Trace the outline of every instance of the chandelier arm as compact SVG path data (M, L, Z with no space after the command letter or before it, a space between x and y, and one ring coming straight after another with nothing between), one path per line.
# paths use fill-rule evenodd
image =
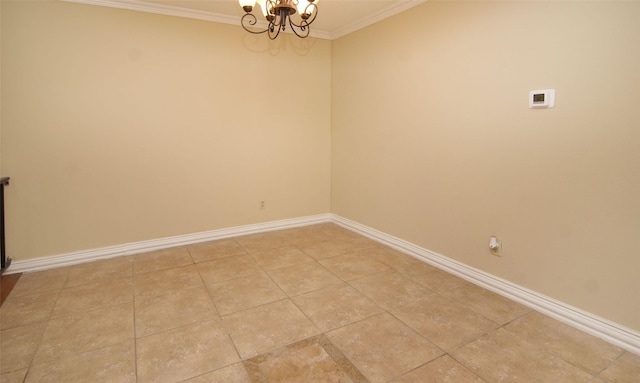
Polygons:
M275 11L278 0L265 0L265 5L266 13L270 15L275 15L276 12Z
M310 30L306 21L307 20L302 20L301 24L299 25L295 24L290 17L289 22L291 29L295 35L301 38L305 38L309 36ZM299 29L301 33L298 32Z
M291 24L296 26L300 28L300 27L304 26L307 27L312 23L314 22L317 16L318 12L318 8L316 4L312 2L308 2L310 3L306 6L304 13L308 15L309 15L306 19L302 18L300 25L298 25L290 21Z
M268 33L268 37L272 40L275 40L279 35L282 29L281 25L273 22L270 22L268 30L267 28Z
M261 34L269 31L269 27L263 30L257 31L256 31L249 29L247 25L252 26L256 25L257 21L257 18L251 13L245 13L241 19L241 26L248 32L254 34ZM246 19L248 21L245 21L245 17Z

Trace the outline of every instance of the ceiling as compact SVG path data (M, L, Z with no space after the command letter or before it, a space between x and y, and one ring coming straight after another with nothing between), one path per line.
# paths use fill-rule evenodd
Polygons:
M340 37L420 4L428 0L318 0L318 17L311 27L311 35L318 38L333 39ZM236 0L64 0L66 1L125 9L212 21L239 25L241 17L244 13Z

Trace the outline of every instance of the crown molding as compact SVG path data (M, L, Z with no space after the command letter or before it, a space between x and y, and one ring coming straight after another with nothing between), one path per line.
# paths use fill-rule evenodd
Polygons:
M181 17L202 20L230 24L234 24L239 25L240 17L236 17L227 15L167 5L134 0L60 0L67 2L84 4L115 8L165 15Z
M241 21L241 17L180 7L134 0L61 0L61 1L114 8L130 10L163 15L180 17L240 26ZM309 35L313 37L324 39L330 39L332 34L322 31L316 31L312 30ZM267 22L258 22L256 28L267 28ZM287 30L283 33L293 33Z
M330 40L336 39L385 19L405 11L428 1L429 0L410 0L408 1L398 2L373 14L367 16L361 19L355 21L344 27L338 29L330 33Z
M240 25L240 17L186 8L135 0L61 0L61 1L129 10L157 14L202 20L206 21L236 25ZM316 30L310 30L310 36L323 39L333 40L392 16L423 3L429 0L409 0L394 4L378 12L358 20L332 32ZM266 23L258 22L257 28L266 28ZM284 33L292 33L289 30Z

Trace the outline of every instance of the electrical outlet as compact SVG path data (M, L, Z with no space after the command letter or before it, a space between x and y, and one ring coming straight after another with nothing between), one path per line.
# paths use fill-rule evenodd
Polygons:
M261 210L267 209L266 208L266 202L264 201L260 201L259 208Z
M490 236L489 246L490 253L496 256L502 256L502 241L501 241L495 236Z

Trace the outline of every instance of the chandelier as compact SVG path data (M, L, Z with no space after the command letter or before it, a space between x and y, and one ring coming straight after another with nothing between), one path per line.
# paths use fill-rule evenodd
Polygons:
M318 11L317 4L318 0L257 0L257 1L268 24L267 28L263 30L254 30L253 28L257 22L256 16L252 13L256 0L238 0L245 13L241 19L241 25L247 31L254 34L261 34L266 32L271 40L277 38L281 31L286 30L287 25L298 37L305 38L309 35L310 30L309 26L315 20ZM293 16L296 12L300 15L295 17L300 21L294 21Z

